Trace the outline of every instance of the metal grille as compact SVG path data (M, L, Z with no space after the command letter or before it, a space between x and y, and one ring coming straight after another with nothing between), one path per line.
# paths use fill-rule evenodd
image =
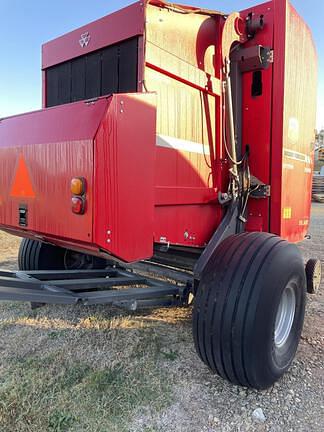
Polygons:
M113 93L133 92L137 92L138 60L138 38L133 38L120 43L88 54L52 67L46 70L46 106L50 107L77 101L89 99Z

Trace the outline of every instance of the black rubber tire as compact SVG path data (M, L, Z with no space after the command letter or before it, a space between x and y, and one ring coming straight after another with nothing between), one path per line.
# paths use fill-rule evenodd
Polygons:
M200 282L194 304L193 315L193 332L195 347L201 359L211 370L232 383L258 389L268 388L287 371L295 355L303 326L306 297L306 279L304 265L300 252L296 246L268 233L245 233L229 237L221 243L207 265ZM276 317L282 294L288 284L292 287L296 300L295 313L289 335L284 345L279 348L275 343L274 334Z
M18 263L19 269L23 271L44 270L64 270L64 259L65 249L61 248L35 240L29 239L23 239L21 242L18 255Z
M321 262L320 260L311 258L307 262L305 268L307 283L307 292L310 294L314 294L318 292L320 286L321 280Z
M62 248L35 240L29 239L22 239L18 255L18 263L19 269L23 271L44 270L59 270L74 269L78 270L85 269L102 269L109 265L107 261L101 258L80 254L79 255L86 258L83 266L81 259L81 264L77 267L67 268L66 263L66 254L72 252Z

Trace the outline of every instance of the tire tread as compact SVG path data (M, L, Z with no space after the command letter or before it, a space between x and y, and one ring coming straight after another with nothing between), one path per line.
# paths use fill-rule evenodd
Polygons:
M277 253L283 253L287 248L295 248L292 253L300 254L296 247L275 235L267 233L243 233L226 238L217 249L207 265L201 280L194 304L193 315L193 337L198 354L202 360L211 370L232 383L255 388L263 388L252 366L251 351L254 321L259 299L263 294L263 288L262 279L267 272L268 264Z

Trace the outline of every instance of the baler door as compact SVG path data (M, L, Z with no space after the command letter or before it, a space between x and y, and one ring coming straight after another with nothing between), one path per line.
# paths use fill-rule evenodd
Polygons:
M291 241L301 241L307 233L310 220L310 215L316 119L317 79L317 60L316 51L310 29L289 2L277 0L274 4L275 23L274 52L273 110L272 139L272 166L271 231Z
M149 258L153 255L154 215L154 185L156 142L156 99L154 94L148 93L135 93L113 95L106 115L100 125L95 141L95 162L94 185L95 192L94 211L94 242L102 249L109 251L112 255L129 262Z
M26 230L48 238L53 237L84 242L92 242L93 172L93 151L95 135L109 103L105 98L92 103L76 103L0 120L0 227L19 231ZM85 211L83 215L72 213L72 195L70 185L73 177L82 177L85 181Z

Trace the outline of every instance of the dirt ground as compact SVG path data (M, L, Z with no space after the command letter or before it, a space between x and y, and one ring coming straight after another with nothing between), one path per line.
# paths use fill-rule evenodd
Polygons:
M32 312L28 304L0 303L0 432L86 431L91 432L172 432L279 431L323 431L324 419L324 328L324 285L320 293L308 298L307 313L302 338L296 358L289 372L270 389L260 392L234 386L211 374L197 357L192 342L190 309L161 309L131 314L106 307L86 307L48 306ZM324 263L324 204L314 204L311 230L312 238L300 244L305 258L318 256ZM0 232L0 268L15 269L19 240ZM256 408L261 408L266 420L258 423L251 415Z

